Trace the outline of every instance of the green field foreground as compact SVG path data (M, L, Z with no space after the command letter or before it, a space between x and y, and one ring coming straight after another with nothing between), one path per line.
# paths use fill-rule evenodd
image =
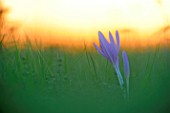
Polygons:
M29 43L25 48L19 50L17 46L6 48L0 47L0 107L1 113L49 113L64 112L68 113L73 112L97 112L126 113L166 113L170 112L169 104L170 106L170 49L165 47L158 47L154 49L148 49L144 51L126 51L129 58L131 75L130 73L130 95L129 99L124 99L121 91L118 82L115 72L111 64L96 51L90 51L85 49L77 52L63 51L57 48L37 49L33 49ZM120 61L120 69L123 74L123 64L121 58Z

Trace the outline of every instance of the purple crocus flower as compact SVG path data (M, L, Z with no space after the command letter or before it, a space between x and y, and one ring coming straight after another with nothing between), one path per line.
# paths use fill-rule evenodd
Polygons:
M99 31L98 33L99 37L100 45L100 49L94 42L94 45L97 51L108 60L115 66L118 67L119 61L118 55L119 53L120 47L120 43L118 31L116 31L116 44L115 42L111 33L112 32L109 32L109 36L110 42L107 41L103 34Z
M120 85L122 90L124 91L123 84L124 86L124 82L122 76L120 72L119 65L119 60L118 56L120 49L120 43L119 34L117 30L115 34L116 36L116 44L113 37L111 33L112 32L109 32L109 36L110 42L107 41L103 34L99 31L98 34L99 35L100 47L98 47L94 42L94 45L97 51L108 60L113 64L113 68L114 67L117 74L117 75L119 82Z
M102 32L99 31L98 33L99 37L100 46L98 47L94 42L94 45L97 51L108 60L111 62L116 72L120 86L123 92L124 97L126 97L126 91L128 96L129 96L129 78L130 74L129 63L127 55L125 51L122 52L122 54L124 65L124 73L126 81L126 88L127 92L126 90L125 92L124 81L119 68L119 56L118 56L120 49L120 43L119 34L117 30L115 34L116 36L116 42L114 39L111 33L112 32L109 32L109 36L110 42L108 42L102 33Z

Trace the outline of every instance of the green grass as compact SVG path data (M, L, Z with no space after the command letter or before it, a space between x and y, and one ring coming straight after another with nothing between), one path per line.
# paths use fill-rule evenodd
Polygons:
M115 72L111 64L104 58L101 55L94 51L90 51L85 48L83 51L75 52L63 51L57 48L37 49L33 49L30 43L28 43L25 48L19 50L17 46L6 48L1 47L0 54L0 100L1 112L8 113L41 113L64 112L95 112L132 113L165 113L169 111L170 99L170 52L169 48L159 47L155 49L148 49L145 51L127 51L128 56L129 58L131 75L130 76L130 96L128 100L124 99L121 91L118 82ZM120 65L121 71L123 74L123 65L121 55L120 56Z

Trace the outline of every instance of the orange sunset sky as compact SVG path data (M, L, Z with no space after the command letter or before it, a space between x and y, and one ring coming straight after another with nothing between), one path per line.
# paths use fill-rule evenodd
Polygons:
M82 45L85 40L89 45L93 42L98 42L97 40L98 38L97 33L99 30L103 32L106 37L108 37L108 31L112 31L113 35L115 30L118 29L120 34L121 38L122 45L135 47L138 46L154 45L165 41L170 40L169 36L170 4L170 0L4 0L3 2L4 6L9 7L10 11L7 16L8 22L11 23L17 23L20 33L24 31L31 37L37 38L41 38L41 40L46 40L46 42L53 44L78 45Z

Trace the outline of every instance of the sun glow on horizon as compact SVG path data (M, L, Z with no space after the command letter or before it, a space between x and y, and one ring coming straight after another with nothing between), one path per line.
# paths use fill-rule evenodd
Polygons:
M68 40L71 36L74 41L75 39L82 40L84 37L88 40L93 40L94 37L97 38L97 31L107 32L111 30L113 33L117 29L125 29L129 30L128 32L134 31L141 36L137 38L143 38L152 34L157 31L164 26L169 25L168 21L170 17L170 1L166 0L159 0L159 2L156 0L5 0L4 2L5 6L10 7L11 11L12 12L8 15L8 19L12 21L20 21L23 25L25 27L33 28L41 32L46 31L47 34L56 34L60 38L68 38Z

